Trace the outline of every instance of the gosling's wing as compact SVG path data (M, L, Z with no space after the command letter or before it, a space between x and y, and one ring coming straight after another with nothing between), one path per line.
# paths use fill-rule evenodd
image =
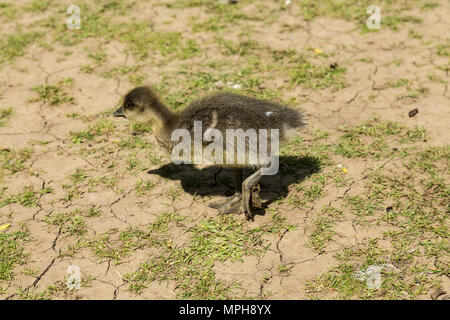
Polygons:
M197 100L191 103L181 114L181 119L180 124L189 131L193 130L194 121L201 121L203 132L209 128L214 128L225 132L226 129L253 129L257 130L262 129L279 129L281 137L289 130L302 128L306 123L304 115L299 111L273 102L260 100L250 97L228 93L221 93Z

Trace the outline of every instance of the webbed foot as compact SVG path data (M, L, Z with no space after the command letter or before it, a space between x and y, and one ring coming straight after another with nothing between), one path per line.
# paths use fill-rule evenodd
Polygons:
M208 205L210 207L218 210L218 214L238 213L242 212L242 195L237 193L232 196L225 199L214 202Z

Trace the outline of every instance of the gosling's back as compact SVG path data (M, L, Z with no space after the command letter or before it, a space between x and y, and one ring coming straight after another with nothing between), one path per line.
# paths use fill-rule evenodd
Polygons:
M202 127L203 131L209 128L214 128L223 132L227 129L253 129L257 130L262 129L279 129L280 139L285 139L292 130L298 129L305 125L304 116L298 111L277 103L231 93L217 93L194 101L179 114L177 128L184 128L193 133L194 121L202 121Z

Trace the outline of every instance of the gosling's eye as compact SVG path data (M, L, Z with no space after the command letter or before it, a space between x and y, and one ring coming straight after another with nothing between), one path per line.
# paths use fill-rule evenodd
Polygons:
M125 106L125 108L132 108L133 106L132 102L128 101L126 101Z

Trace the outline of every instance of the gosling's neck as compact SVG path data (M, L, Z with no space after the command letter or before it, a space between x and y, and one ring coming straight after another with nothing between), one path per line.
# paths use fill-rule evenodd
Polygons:
M158 100L153 103L155 103L154 107L150 113L149 118L151 118L148 122L152 122L155 124L153 129L155 134L159 136L163 136L171 133L174 128L175 127L179 117L176 113L172 112L164 103Z

